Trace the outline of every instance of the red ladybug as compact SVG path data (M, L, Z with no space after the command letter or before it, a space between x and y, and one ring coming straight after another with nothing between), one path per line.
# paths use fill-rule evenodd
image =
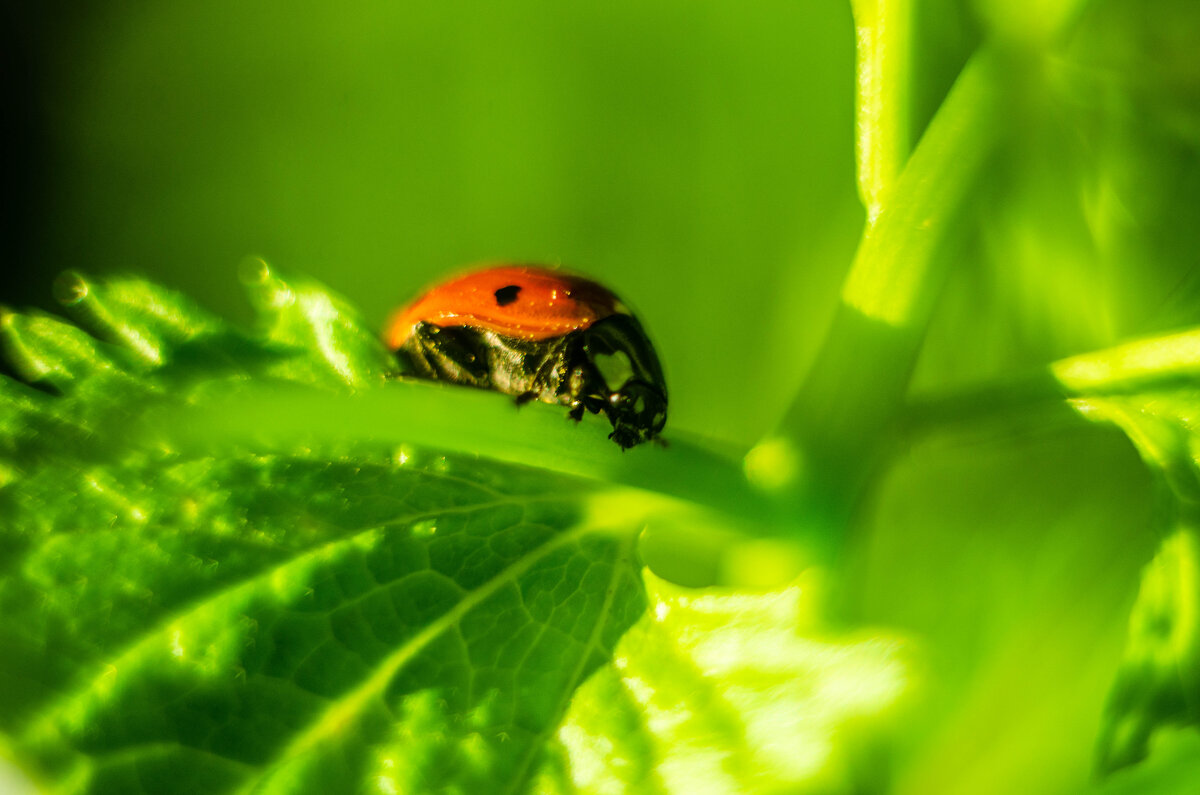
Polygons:
M585 410L606 415L614 428L609 437L624 449L656 437L666 422L667 392L659 360L640 323L610 290L583 277L532 265L503 265L472 272L437 285L391 317L385 333L386 344L410 365L412 375L493 390L516 396L520 402L533 399L569 406L569 417L580 421Z

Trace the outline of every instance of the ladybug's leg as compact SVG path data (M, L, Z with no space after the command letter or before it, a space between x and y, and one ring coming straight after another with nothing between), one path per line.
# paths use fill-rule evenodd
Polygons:
M585 363L571 368L559 389L560 402L572 406L568 416L577 421L581 420L585 411L597 414L604 410L605 404L604 399L594 392L595 379L600 377L589 364Z
M415 328L404 348L420 374L428 378L484 388L490 387L488 357L486 348L481 342L476 331L462 327L440 327L434 324L422 323Z
M599 414L605 401L602 395L604 382L591 360L580 336L573 336L565 339L561 350L555 358L558 364L554 389L559 402L571 406L571 416L579 420L585 410Z
M603 399L595 395L589 395L584 398L583 403L587 410L594 414L598 414L605 411L607 404Z
M585 356L578 360L569 370L568 380L568 391L572 398L572 405L578 404L593 414L597 414L604 410L606 405L607 390L603 378L590 359Z

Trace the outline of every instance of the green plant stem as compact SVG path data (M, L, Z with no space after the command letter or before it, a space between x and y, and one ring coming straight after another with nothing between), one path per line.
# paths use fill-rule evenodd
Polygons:
M870 224L876 219L885 203L885 196L900 173L909 154L909 113L908 90L910 74L912 9L910 0L853 0L852 5L857 37L857 58L856 147L859 190Z
M185 407L171 402L146 411L128 437L140 446L202 454L221 453L242 447L253 451L291 453L302 448L353 445L355 450L370 449L370 445L389 447L397 457L450 453L476 455L590 479L638 488L722 511L756 535L771 534L777 510L770 498L752 489L743 474L740 461L716 454L671 432L668 447L647 444L622 452L607 436L607 422L592 416L577 425L568 421L558 408L535 403L518 409L510 398L486 392L423 382L398 381L351 395L340 395L287 385L245 385L228 394L208 396Z
M999 103L1003 60L1001 53L985 48L971 58L922 138L873 223L868 224L843 290L842 301L824 344L796 400L781 424L780 434L799 443L808 475L804 504L818 513L818 520L840 526L847 520L885 435L901 410L919 346L950 263L948 258L938 256L939 248L950 232L962 204L999 139Z

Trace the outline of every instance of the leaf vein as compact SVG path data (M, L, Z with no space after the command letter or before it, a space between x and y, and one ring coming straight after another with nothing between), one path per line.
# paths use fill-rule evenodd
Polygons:
M427 646L447 631L457 626L466 615L504 587L509 585L553 551L576 542L585 535L597 532L594 528L584 526L559 535L530 551L473 591L403 644L377 666L375 672L351 691L336 699L324 710L284 749L275 763L245 784L240 791L244 793L253 791L274 771L311 750L335 735L363 711L372 700L382 695L397 673L420 654Z
M454 513L469 513L526 501L503 500L494 502L417 512L398 519L364 528L336 540L304 549L249 577L233 581L222 588L186 605L181 609L173 611L101 664L101 670L79 680L79 684L65 692L42 711L42 717L32 723L25 733L27 739L35 742L57 733L56 718L72 711L91 694L107 689L103 684L113 672L136 667L133 662L161 643L176 625L197 619L211 611L219 612L223 604L237 602L288 570L301 567L322 557L335 555L361 542L365 537L426 519ZM562 498L555 495L543 495L537 499L551 501Z

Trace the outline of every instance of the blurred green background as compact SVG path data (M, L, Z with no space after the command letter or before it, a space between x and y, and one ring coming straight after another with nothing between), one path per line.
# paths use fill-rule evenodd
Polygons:
M10 152L6 302L47 304L52 275L68 267L149 274L230 315L246 312L233 284L236 262L250 254L317 276L356 301L372 321L448 270L481 260L512 259L560 263L601 277L639 308L663 352L672 386L673 425L748 443L766 429L785 403L822 331L862 222L853 179L853 26L846 0L728 2L402 3L360 1L340 5L262 2L29 4L12 12L16 145ZM1200 20L1188 3L1096 1L1027 87L1008 161L980 191L982 234L966 233L955 278L921 378L989 374L998 360L1025 365L1106 342L1139 323L1173 290L1194 249L1175 243L1198 194L1195 39ZM927 121L973 47L989 33L1037 30L1036 5L936 0L917 4L913 102L914 133ZM976 346L960 345L964 331L977 333Z
M750 11L726 2L354 2L342 4L220 1L159 4L115 3L27 12L43 43L34 51L36 128L27 220L15 230L16 281L5 286L6 302L46 304L53 275L64 268L148 274L229 315L246 314L234 275L240 258L259 254L281 269L308 272L353 299L373 322L447 272L483 260L555 262L600 277L639 309L661 350L672 386L672 424L748 443L767 428L798 380L798 358L815 345L857 238L861 218L853 175L853 27L844 1L762 3Z
M786 404L821 337L862 223L853 165L854 32L848 0L543 2L232 2L94 2L13 4L6 27L11 131L4 222L7 272L0 294L6 304L51 306L49 283L63 269L147 274L234 318L248 316L235 284L236 263L249 254L313 275L352 298L375 323L430 281L470 263L498 259L555 262L598 276L638 308L662 351L672 389L672 425L747 444L769 428ZM978 190L974 218L964 219L952 281L918 373L919 386L985 379L1150 328L1195 262L1200 74L1196 53L1200 14L1185 0L1095 0L1061 42L1032 49L1006 154ZM988 36L1033 37L1061 3L927 0L916 4L911 124L915 140L973 49ZM1185 300L1178 322L1196 318Z

